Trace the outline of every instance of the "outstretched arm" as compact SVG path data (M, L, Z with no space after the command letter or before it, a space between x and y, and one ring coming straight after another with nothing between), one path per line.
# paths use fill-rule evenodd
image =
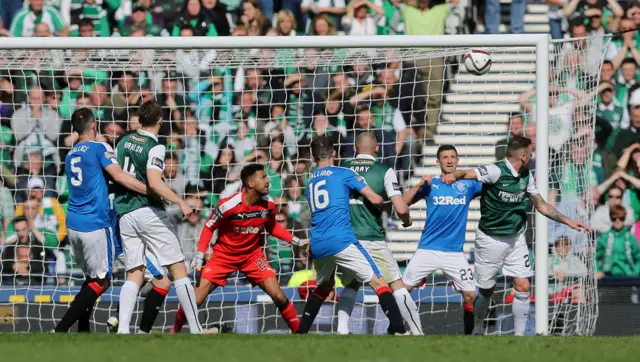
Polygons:
M116 182L131 190L144 195L147 195L147 186L133 176L123 171L121 167L117 164L113 164L106 167L105 169L115 182Z
M378 207L382 206L384 199L374 191L368 186L366 186L360 190L360 194L362 194L369 202Z
M583 231L590 231L590 228L584 224L578 221L570 219L561 213L554 207L545 201L540 194L530 196L530 198L533 203L536 210L546 217L554 221L562 223L576 230Z
M426 176L421 179L421 181L402 195L403 200L408 206L415 204L418 200L418 195L419 191L425 184L430 185L431 183L431 176Z

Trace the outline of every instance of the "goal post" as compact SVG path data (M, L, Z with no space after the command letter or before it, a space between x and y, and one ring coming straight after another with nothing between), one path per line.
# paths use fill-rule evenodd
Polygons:
M536 165L536 186L545 199L549 193L550 164L549 151L551 132L549 128L549 113L550 75L553 71L550 62L557 47L550 40L548 34L522 34L518 35L458 35L436 36L374 36L258 37L160 37L74 38L2 38L0 42L0 58L5 59L5 65L0 65L0 70L15 66L19 71L23 60L29 59L29 55L24 55L25 59L11 57L21 51L42 51L63 52L73 50L147 50L162 54L181 49L194 49L224 51L263 49L352 49L397 50L394 56L415 59L419 57L461 56L470 48L486 48L499 54L501 48L525 47L534 51L535 61ZM533 286L535 293L535 334L546 335L550 333L550 319L549 302L549 247L547 219L537 212L535 218L535 274ZM156 69L172 70L175 63L159 56L158 63L153 65ZM115 65L89 61L86 66L110 68ZM231 65L238 68L244 66L245 58L232 59ZM63 63L52 65L52 69L58 71L67 69L62 55ZM336 59L328 57L327 62L335 61L341 65L353 60ZM592 334L595 323L577 333ZM588 265L591 281L596 267L590 261ZM368 61L372 64L383 61L382 57L373 56ZM269 68L274 64L267 61L260 65ZM483 79L480 75L473 82L481 84ZM165 327L172 322L165 314ZM43 320L50 319L51 315L42 315ZM226 75L220 75L224 82L228 82ZM215 137L213 129L207 136ZM597 298L597 294L592 290L593 298ZM413 246L417 245L416 240L411 240ZM593 128L593 120L587 126ZM421 225L413 231L421 231ZM505 78L511 73L505 72ZM334 75L329 71L327 76ZM449 82L454 80L445 77Z

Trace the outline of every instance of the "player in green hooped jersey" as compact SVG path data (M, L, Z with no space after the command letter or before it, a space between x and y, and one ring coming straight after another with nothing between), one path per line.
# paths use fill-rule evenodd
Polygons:
M191 333L202 333L202 328L198 320L194 289L189 279L181 246L161 200L165 200L178 205L185 218L189 217L193 211L163 180L165 146L158 142L157 135L163 122L161 105L155 101L148 101L139 107L139 121L142 128L123 137L117 145L116 156L124 171L133 175L161 199L143 195L119 188L115 193L115 208L120 219L119 224L127 278L120 292L119 321L118 334L128 334L132 315L136 305L140 288L144 282L144 272L147 264L145 253L150 252L161 267L167 267L172 276L173 282L180 304L186 313ZM145 300L145 304L154 303L159 308L164 298L151 299L151 293Z
M509 140L506 159L492 164L469 170L458 170L451 174L443 175L442 181L448 185L460 179L472 179L483 183L481 194L481 219L476 231L475 246L475 279L480 292L474 304L475 318L474 334L485 334L483 323L487 316L490 301L495 287L498 271L502 268L503 274L513 277L515 296L512 307L514 318L515 336L524 336L530 305L530 283L528 278L533 275L525 239L526 222L528 199L530 199L538 212L550 219L564 224L576 230L590 231L585 224L568 218L545 201L536 188L529 166L531 158L530 139L517 136Z
M421 334L418 326L411 319L411 314L407 308L417 309L409 293L402 282L399 267L385 241L385 236L382 224L382 215L381 210L359 195L353 195L350 201L350 211L351 225L360 244L367 250L382 273L383 279L389 283L404 320L410 326L412 334ZM355 145L357 155L354 159L344 162L341 166L351 169L364 178L369 186L379 195L386 195L386 199L391 201L398 216L406 227L410 226L412 222L407 204L403 200L396 175L393 169L375 160L375 156L379 149L375 136L371 133L362 133L356 139ZM346 286L342 291L338 305L338 324L337 333L342 334L349 334L348 322L355 304L355 300L360 284L345 272L343 281Z

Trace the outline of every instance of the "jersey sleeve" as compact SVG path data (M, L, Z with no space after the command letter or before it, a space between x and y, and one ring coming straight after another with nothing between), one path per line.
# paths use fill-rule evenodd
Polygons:
M149 151L147 163L147 169L156 169L162 172L164 171L165 149L165 145L156 145Z
M480 195L482 191L482 183L477 181L472 181L472 193L471 197L476 197Z
M220 209L219 204L215 210L205 224L202 231L199 239L197 251L202 253L206 252L215 230L220 226L220 224L224 218L224 216Z
M533 176L530 171L529 178L529 182L527 186L527 194L530 196L535 196L539 194L539 192L536 187L535 185L535 181Z
M266 231L273 236L288 243L291 243L293 239L293 235L276 221L276 207L272 200L269 203L269 210L271 211L270 216L265 226Z
M390 167L386 172L384 178L384 183L385 191L388 197L397 196L401 195L401 193L399 185L396 174Z
M359 192L364 188L368 185L367 184L364 178L356 173L355 171L349 170L346 173L345 180L345 184L352 190L358 191Z
M113 164L118 164L117 160L112 147L106 143L100 143L105 148L99 148L97 153L97 157L99 162L103 169Z
M475 169L474 170L476 174L477 180L482 183L489 184L493 184L497 182L501 175L501 171L499 167L493 164L482 166Z

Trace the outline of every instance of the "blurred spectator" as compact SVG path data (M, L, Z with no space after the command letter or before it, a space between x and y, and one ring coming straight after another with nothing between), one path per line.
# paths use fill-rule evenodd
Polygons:
M323 111L317 111L312 120L311 128L307 130L303 138L300 142L300 146L309 146L315 137L323 135L329 137L332 141L336 150L336 158L338 159L343 158L346 152L347 144L346 146L347 141L345 136L334 126L330 124L327 117Z
M633 30L637 28L631 19L622 19L620 25L621 35L611 40L606 50L605 59L611 61L615 69L617 69L623 64L626 59L633 59L636 63L640 62L640 55L638 48L640 45L637 41L637 36L638 32Z
M180 77L176 71L170 71L162 80L161 92L155 95L155 99L163 106L163 119L169 121L181 120L185 117L187 109L187 104L184 95L179 89L179 82L178 81ZM166 122L167 124L163 124L164 129L171 128L175 122Z
M614 76L616 72L616 70L612 62L608 60L603 60L600 78L601 83L602 82L608 82L612 84L615 82Z
M283 9L278 12L276 16L275 28L279 35L284 36L296 36L296 19L292 11L287 9Z
M52 35L47 24L41 23L40 24L36 24L34 34L35 37L48 37L52 36Z
M275 138L277 139L272 139L269 151L268 159L265 168L265 170L270 181L270 195L273 197L283 196L283 178L286 173L288 166L285 160L284 155L283 138Z
M23 217L16 217L13 221L13 228L15 232L12 236L7 237L0 259L2 260L2 280L9 285L36 285L42 283L45 269L44 264L44 248L43 250L44 239L43 234L32 227L28 220Z
M626 210L622 205L611 206L610 215L610 219L612 223L612 227L610 231L601 234L597 242L596 257L596 277L599 279L605 276L636 276L640 275L640 246L635 236L625 227L624 223L626 219Z
M395 165L396 158L395 147L395 138L391 133L380 128L375 128L374 118L370 109L365 106L360 106L357 111L356 124L356 128L354 132L350 132L347 138L348 140L346 148L346 156L350 158L355 157L355 151L354 147L356 138L362 133L369 132L375 136L380 148L377 155L381 161L393 168Z
M202 0L201 2L202 10L201 10L214 25L219 36L227 36L231 35L230 25L227 17L228 15L228 8L226 4L222 3L218 0Z
M306 201L304 194L305 186L301 177L292 175L290 175L284 180L285 196L287 204L287 215L290 219L305 225L309 225L311 220L309 205Z
M285 83L286 91L285 98L281 103L285 104L286 108L283 121L286 121L286 125L292 128L297 139L301 139L304 131L310 125L313 111L314 96L311 89L306 86L305 78L298 74L294 74L286 78Z
M23 8L22 0L2 0L2 6L0 6L0 36L10 36L9 32L6 28L11 26L12 20Z
M521 136L523 133L524 120L522 114L518 112L511 112L509 115L508 132L508 136L505 138L500 140L496 143L495 150L495 156L496 160L503 160L506 156L506 150L509 139L514 136Z
M96 36L107 37L111 35L110 27L107 17L107 13L100 4L97 4L96 0L83 0L79 1L71 1L71 7L69 16L70 30L71 36L88 36L90 28L92 36Z
M31 232L38 233L42 233L43 245L47 248L55 248L67 237L66 219L66 215L59 202L55 197L44 197L43 189L44 183L41 178L34 177L30 179L28 187L28 199L16 207L15 216L24 216L27 220Z
M437 126L440 120L440 110L442 99L445 66L444 57L433 57L429 56L416 60L416 66L426 98L427 108L426 129L419 129L418 139L422 140L427 140L431 143L436 131ZM452 7L456 7L460 0L451 0L447 3L430 7L430 0L417 0L417 7L411 6L408 3L404 4L400 3L398 4L405 22L407 35L444 35L445 31L445 22L450 13ZM422 124L422 119L417 119L418 124Z
M187 220L182 220L182 215L176 215L175 221L177 224L177 236L180 241L183 252L185 256L185 260L191 260L196 252L198 241L206 220L202 216L204 203L198 195L186 194L184 198L187 205L191 207L194 211ZM186 190L184 189L179 194Z
M317 16L313 19L311 27L312 27L311 31L311 35L318 36L323 36L336 35L337 33L335 23L328 15L322 14Z
M598 233L603 233L608 231L612 228L612 223L609 214L611 209L615 206L622 205L626 211L626 218L624 221L624 226L630 228L635 222L633 209L627 205L623 204L623 190L616 186L612 186L606 194L606 204L598 206L591 217L591 227ZM619 171L617 172L621 173L624 171Z
M548 10L547 15L549 21L550 33L553 39L562 39L564 36L563 25L564 15L563 8L568 0L545 0L549 6Z
M0 188L0 225L2 229L0 231L0 246L2 245L8 236L7 232L12 221L15 215L15 201L13 196L10 190L5 185L1 185Z
M588 270L584 262L576 255L572 251L571 239L564 237L559 237L554 243L552 254L549 258L548 264L549 270L549 276L555 278L555 283L552 284L550 289L551 299L553 303L566 302L566 299L571 298L571 303L578 303L582 297L582 291L579 278L587 276Z
M190 27L193 31L193 36L217 36L218 33L214 24L210 18L206 15L201 6L200 0L187 0L184 4L181 14L177 22L173 25L172 36L180 36L180 32L183 27Z
M597 9L602 12L606 10L610 14L621 17L624 16L624 10L618 3L616 0L571 0L564 6L563 13L564 11L564 16L570 20L579 19L583 19L589 15L588 9Z
M629 107L630 121L631 123L628 128L620 130L617 134L613 140L611 151L618 157L622 156L624 149L636 143L640 142L640 104Z
M234 147L230 145L223 145L220 150L214 164L213 169L212 167L210 178L205 178L209 181L207 189L212 191L214 195L219 195L224 191L228 184L237 181L240 175L241 165L237 162L234 151Z
M179 171L180 168L178 156L172 152L167 152L165 156L165 162L164 177L166 184L177 194L181 196L184 192L187 181L184 177Z
M270 18L264 14L257 0L245 0L242 4L242 12L238 20L238 25L244 25L248 30L250 34L254 31L254 35L265 35L271 24ZM273 8L271 4L270 15L268 16L273 16ZM263 0L266 3L273 0Z
M621 122L624 115L624 108L615 101L613 95L614 87L608 82L603 82L600 89L602 89L599 94L596 112L597 117L600 117L609 122L613 130L616 131L621 127Z
M501 23L501 17L500 0L487 0L486 2L484 16L486 31L489 34L499 34L499 27ZM525 1L523 0L512 0L510 5L511 17L511 33L516 34L523 33L524 29Z
M43 155L45 162L45 168L53 164L51 163L59 164L59 156L56 147L61 121L57 113L44 106L44 101L45 93L41 87L36 86L28 90L28 103L24 105L14 113L11 119L11 128L13 131L17 145L14 152L14 163L17 165L22 164L25 154L33 150L39 150Z
M347 7L346 15L342 17L341 24L346 35L364 36L377 35L377 25L384 15L382 8L369 0L352 0ZM373 11L376 14L372 16L369 10Z
M49 29L49 33L59 36L69 36L69 27L64 20L61 14L55 7L44 5L44 0L30 0L30 5L17 13L12 21L10 31L13 36L20 37L29 37L35 35L35 29L37 24L46 24Z
M154 36L168 36L169 32L164 28L164 18L160 15L154 12L150 12L147 6L141 3L137 3L133 7L131 15L123 20L119 26L119 34L122 36L136 36L133 30L140 30L144 29L144 34Z
M281 284L287 284L293 274L295 266L295 261L297 252L293 246L274 237L268 234L266 244L266 255L271 266L276 270ZM302 224L288 217L286 213L279 209L275 216L276 222L289 231L295 236L301 239L308 239L307 234Z
M316 21L321 16L329 29L332 25L335 30L335 24L337 24L341 15L345 14L346 8L345 0L302 0L300 5L301 11L309 16L313 23L312 27L312 35L334 35L332 34L314 34L316 31L316 26L324 28L324 24L316 25Z
M55 168L47 170L44 167L42 155L37 151L27 154L24 164L16 170L17 176L17 181L16 185L17 191L15 195L15 201L18 203L22 202L27 199L31 188L29 185L37 185L38 188L45 190L45 196L50 197L56 197L55 189L56 185L55 177L53 176L56 172ZM43 184L41 188L40 185L41 181Z

